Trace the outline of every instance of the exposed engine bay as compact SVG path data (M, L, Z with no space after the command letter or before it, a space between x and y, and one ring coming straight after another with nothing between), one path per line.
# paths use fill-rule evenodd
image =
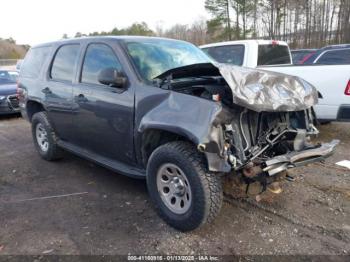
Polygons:
M273 177L288 169L311 162L320 161L331 154L339 141L334 141L323 145L311 143L311 137L317 135L318 131L314 125L314 116L311 105L317 102L317 91L306 82L304 91L299 85L304 85L303 80L295 79L289 80L288 76L277 74L268 79L269 73L264 72L256 86L250 85L248 92L243 85L247 83L255 83L249 75L238 80L231 77L236 73L230 75L228 80L217 72L205 71L205 75L200 75L200 71L192 73L187 71L183 72L183 78L178 78L171 74L158 85L162 88L186 94L221 103L228 113L224 120L217 120L213 127L219 135L220 156L231 167L229 172L240 175L247 184L258 181L263 185L263 190L267 189L266 185L274 181ZM206 154L209 163L212 155L215 151L210 142L198 144L198 149ZM293 85L290 91L285 83ZM270 92L267 82L274 91ZM294 86L298 91L293 90Z
M258 164L273 157L304 149L314 147L309 144L310 136L319 133L313 124L313 115L311 109L292 112L258 112L236 105L232 103L232 93L225 80L221 77L211 77L213 78L195 79L189 79L172 82L171 87L166 87L174 91L183 93L222 103L227 107L231 115L230 123L223 124L223 137L229 162L236 171L251 162Z

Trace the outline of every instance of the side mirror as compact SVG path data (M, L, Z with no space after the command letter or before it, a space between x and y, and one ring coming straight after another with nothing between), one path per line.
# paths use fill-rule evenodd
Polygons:
M102 84L112 86L112 87L123 88L126 86L127 82L127 78L124 73L114 68L107 68L102 70L101 70L98 75L98 81Z

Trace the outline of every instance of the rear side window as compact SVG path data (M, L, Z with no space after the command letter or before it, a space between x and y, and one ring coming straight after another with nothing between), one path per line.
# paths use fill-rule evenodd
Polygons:
M77 59L78 58L79 46L78 44L72 44L70 45L64 45L59 48L56 54L51 68L51 72L50 74L51 78L55 80L68 81L72 81L74 77L74 71Z
M259 45L258 50L258 61L257 66L263 65L272 65L287 64L291 64L291 61L288 46L282 45L274 45L270 44L272 45Z
M98 80L98 75L101 70L109 68L113 68L121 71L121 65L115 54L112 49L108 46L104 44L90 44L87 49L84 60L81 78L81 82L91 84L97 84L101 85Z
M47 47L39 47L30 49L27 54L22 65L21 64L21 68L20 72L21 76L31 78L37 78L39 75L41 69L49 53L51 47L49 46L45 46Z
M245 47L244 49L244 45L226 45L224 46L220 46L205 48L203 48L203 51L208 55L218 62L223 63L227 63L240 66L243 64L244 53Z
M317 60L316 64L350 64L350 49L344 49L340 50L335 50L329 51L325 53Z

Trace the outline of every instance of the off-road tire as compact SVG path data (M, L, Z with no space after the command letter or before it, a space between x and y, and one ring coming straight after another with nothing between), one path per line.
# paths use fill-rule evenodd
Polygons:
M190 143L181 141L176 141L165 144L159 147L152 153L147 165L147 185L150 197L158 213L163 220L171 226L181 231L190 231L213 221L219 213L223 202L223 197L222 180L220 174L212 174L208 172L206 165L206 161L203 155ZM157 173L159 168L166 163L176 164L185 173L191 188L192 198L190 206L187 212L180 215L173 212L166 206L161 198L157 188Z
M62 149L58 147L57 142L57 137L51 125L46 112L38 112L33 115L31 123L32 123L32 133L34 145L36 149L42 158L48 161L52 161L57 160L62 158L63 154L63 153ZM36 128L39 123L41 124L47 133L48 149L47 151L43 151L40 147L37 140L36 133Z

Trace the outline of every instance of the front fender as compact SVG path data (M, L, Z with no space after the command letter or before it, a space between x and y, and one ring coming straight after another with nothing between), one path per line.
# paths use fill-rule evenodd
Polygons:
M223 154L223 138L222 125L226 122L229 117L228 112L224 109L220 103L180 93L170 91L163 96L157 96L157 102L148 97L148 101L155 105L141 117L137 130L140 135L146 130L150 129L162 130L177 134L186 138L192 142L197 146L202 144L202 151L206 156L209 170L219 172L228 172L230 168Z

